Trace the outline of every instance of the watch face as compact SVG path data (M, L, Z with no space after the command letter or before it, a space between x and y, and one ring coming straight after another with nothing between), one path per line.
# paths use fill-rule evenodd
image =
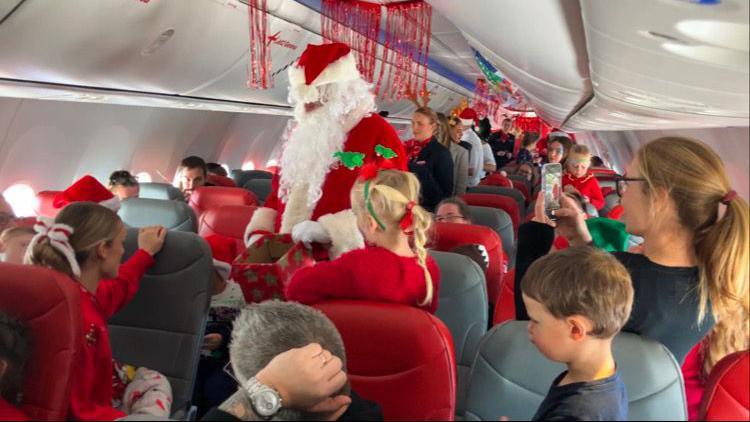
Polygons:
M257 393L252 396L253 405L260 416L269 417L275 415L280 408L280 401L278 396L271 390L264 390Z

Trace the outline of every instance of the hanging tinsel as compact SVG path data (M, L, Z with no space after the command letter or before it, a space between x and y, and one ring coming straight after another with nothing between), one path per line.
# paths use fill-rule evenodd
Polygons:
M374 77L381 24L381 5L354 0L323 0L321 17L322 31L322 36L326 42L341 42L350 46L357 56L359 70L365 80L372 83Z
M267 0L248 0L249 36L249 44L250 60L247 71L248 75L247 82L247 87L255 89L267 89L273 86L273 80L270 75L271 65L270 43L267 40L268 29Z
M376 84L376 92L386 99L397 100L407 97L411 93L417 93L418 98L424 96L427 91L427 70L431 33L431 25L432 9L430 5L421 0L396 3L391 3L386 6L387 15L386 20L384 48L382 57L383 61Z

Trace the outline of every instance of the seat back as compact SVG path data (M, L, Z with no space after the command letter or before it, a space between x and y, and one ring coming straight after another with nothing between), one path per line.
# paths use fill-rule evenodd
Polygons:
M499 173L492 173L481 180L480 185L486 186L490 186L509 187L509 188L513 187L512 181L508 177L503 176Z
M513 226L514 233L517 234L520 223L520 210L516 201L509 197L501 195L474 193L468 193L461 196L468 205L496 208L506 212L511 219Z
M468 193L477 193L501 195L510 197L516 201L520 214L521 219L525 218L525 210L526 202L522 193L514 188L509 188L493 186L480 186L473 187L468 189Z
M489 256L489 264L485 273L488 298L488 302L494 304L500 289L500 285L506 271L504 262L505 258L502 242L498 234L491 229L483 226L448 223L435 223L431 235L430 244L432 249L444 252L448 252L459 246L475 244L483 245Z
M471 366L478 349L480 341L487 330L488 322L488 306L484 274L477 264L467 257L459 254L431 251L430 255L434 258L441 271L441 280L439 294L439 306L436 312L436 316L445 323L452 335L457 367L457 382L456 415L462 415L464 410L465 394L467 390Z
M61 208L55 208L53 204L55 196L61 191L41 191L36 194L37 201L36 205L35 210L37 216L43 216L53 218L60 212Z
M164 183L140 183L139 198L152 199L169 200L184 201L184 197L181 191L172 185Z
M234 187L212 186L204 186L196 189L192 194L189 201L190 206L198 217L205 213L208 209L228 205L254 206L258 204L256 198L253 193L241 188Z
M711 421L728 420L750 420L750 351L746 350L728 355L716 364L712 370L705 390L701 410L701 420Z
M510 216L503 210L491 207L477 206L468 206L471 212L473 224L481 226L488 227L495 231L500 236L503 246L503 250L506 256L508 268L513 268L515 263L516 237L514 231L514 227Z
M126 225L132 227L137 228L155 225L160 225L174 231L197 232L197 220L193 211L186 203L177 201L140 198L131 198L121 203L121 207L118 214Z
M120 362L138 366L144 366L158 371L169 378L174 396L173 412L184 410L190 405L211 294L213 267L211 252L206 242L195 234L182 232L169 232L162 250L156 257L156 263L142 279L138 293L126 307L110 319L109 324L111 341L114 357ZM125 258L130 257L137 249L137 230L129 229L125 244Z
M607 194L604 198L605 200L605 204L601 210L600 213L601 216L607 217L612 210L620 204L620 199L619 195L615 192L611 192Z
M234 180L228 177L223 176L214 174L209 174L207 177L207 181L211 184L216 186L229 187L237 187L237 186Z
M259 170L250 170L248 171L236 169L230 172L230 177L233 179L237 186L243 186L249 181L253 179L269 179L269 180L273 178L273 173L265 171Z
M364 398L381 404L385 420L454 420L456 389L456 365L450 332L439 319L425 311L414 307L397 304L357 301L330 301L314 305L334 323L341 335L346 349L348 377L354 390Z
M23 401L22 410L32 420L63 420L67 417L70 398L70 379L75 376L73 363L83 335L81 331L80 298L80 288L74 281L59 273L36 266L22 266L0 263L0 311L25 323L31 335L32 351L27 366L23 391Z
M528 204L531 198L530 199L530 194L531 194L527 184L525 182L513 180L512 183L514 188L520 192L523 196L525 200L525 204L524 205Z
M472 369L465 420L496 420L501 416L507 416L511 420L530 420L546 395L553 380L566 369L564 365L547 360L529 341L526 322L512 321L494 327L483 339ZM661 344L630 333L620 333L613 342L613 353L616 360L619 374L627 388L630 420L687 420L687 415L685 394L680 367L670 352Z
M270 194L272 190L272 179L252 179L245 183L244 188L248 190L254 194L258 199L259 203L264 204Z
M531 193L532 189L531 183L526 177L526 176L518 174L510 174L507 176L511 181L515 181L523 183L527 188L527 192Z
M256 209L256 206L249 206L229 205L210 209L201 216L198 234L204 238L211 235L219 235L235 239L239 242L244 242L244 236L245 230L253 215Z

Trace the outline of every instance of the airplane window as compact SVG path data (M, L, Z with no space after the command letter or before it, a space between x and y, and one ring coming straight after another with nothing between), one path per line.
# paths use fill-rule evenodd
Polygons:
M255 164L251 161L247 161L242 165L241 169L245 171L254 170L255 170Z
M144 171L136 174L136 177L140 184L141 183L150 183L152 182L152 178L150 174L149 173Z
M266 165L267 168L271 167L275 167L279 165L278 164L277 160L272 159L268 161Z
M35 192L29 185L23 184L15 184L6 189L3 193L3 196L12 208L17 217L27 217L35 215L35 209L38 201Z

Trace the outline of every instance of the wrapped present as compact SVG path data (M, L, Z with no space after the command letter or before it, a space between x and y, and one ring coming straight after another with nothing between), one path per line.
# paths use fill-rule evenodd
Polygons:
M247 303L255 303L273 299L284 299L284 286L295 271L301 268L314 265L315 261L311 252L302 245L293 241L291 235L285 234L264 234L262 238L258 240L246 249L232 264L231 278L240 285Z

